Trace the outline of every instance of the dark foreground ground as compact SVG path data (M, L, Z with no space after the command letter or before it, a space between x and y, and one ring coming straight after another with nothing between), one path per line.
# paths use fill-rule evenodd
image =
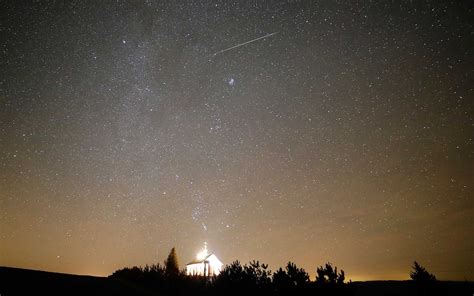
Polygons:
M31 270L6 267L0 267L0 296L19 295L127 295L158 295L133 284L111 278L65 274ZM459 295L474 296L474 282L461 282L443 281L437 283L436 290L432 291L421 291L413 281L369 281L367 282L354 282L350 284L353 286L354 295L388 295L392 296L403 295Z
M155 295L142 290L134 285L117 280L103 277L66 274L6 267L0 267L0 296L19 295L82 295L80 296L93 295Z
M436 287L428 289L424 289L418 286L412 281L378 281L356 282L351 283L356 286L355 293L356 296L363 295L371 296L380 295L392 296L405 295L409 296L422 295L430 296L437 295L448 295L446 296L465 295L474 296L474 282L448 281L440 281L436 283Z

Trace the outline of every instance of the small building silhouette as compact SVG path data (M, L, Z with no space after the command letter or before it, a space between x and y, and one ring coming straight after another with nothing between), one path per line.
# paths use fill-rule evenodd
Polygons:
M195 260L191 262L186 265L186 275L210 276L217 275L222 271L223 263L218 259L216 255L208 252L207 248L207 244L205 244L204 249L200 252L198 254Z

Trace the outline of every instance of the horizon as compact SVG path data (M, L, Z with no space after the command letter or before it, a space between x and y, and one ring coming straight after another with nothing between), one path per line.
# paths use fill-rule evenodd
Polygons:
M360 274L358 275L344 269L342 265L332 264L335 266L345 271L346 275L346 281L388 281L392 280L397 281L404 281L411 280L409 273L411 270L413 263L412 261L409 266L404 270L400 270L397 274L397 272L388 273L384 275L367 273L366 275ZM23 266L4 266L8 267L50 272L77 275L105 277L111 276L113 272L126 267L130 268L134 266L144 267L145 265L158 264L164 265L165 257L164 255L163 260L159 260L154 262L148 262L140 264L135 264L119 266L109 272L100 271L96 272L92 271L74 272L75 268L71 270L65 269L61 271L57 270L52 270ZM309 269L305 268L306 264L299 264L293 261L289 260L278 266L271 266L269 263L269 269L273 274L278 268L283 267L289 262L294 262L299 267L303 267L310 277L310 281L314 281L316 276L316 268L323 265L328 262L317 264L313 268ZM438 280L445 281L473 281L465 277L464 279L446 279L439 275L444 273L437 270L432 270L428 265L428 269L438 276ZM180 269L183 271L187 263L193 261L191 260L197 256L192 257L185 261L179 256L179 249L177 249L178 260ZM267 262L256 259L251 259L247 261L243 261L238 259L232 259L234 260L223 262L226 266L237 260L243 264L247 264L253 260L257 260L263 263ZM220 260L221 258L214 252L210 251L209 254L215 254ZM162 254L167 254L167 251Z
M473 45L472 4L468 1L442 2L403 1L361 2L296 0L228 1L172 3L147 0L92 3L84 2L2 3L0 97L0 265L64 272L109 275L118 268L162 262L171 248L176 246L181 266L206 243L226 265L238 257L243 264L257 258L275 270L291 261L308 272L313 280L317 266L330 262L345 271L348 279L408 279L413 261L418 261L441 280L474 280L474 207L472 192L474 160Z
M346 281L353 281L351 282L361 281L407 281L411 280L409 276L410 267L407 272L398 274L400 277L387 276L386 278L382 278L362 277L352 277L350 273L346 273ZM123 266L111 271L110 273L77 273L62 271L43 269L32 268L17 266L4 266L2 267L23 269L29 270L57 273L74 275L83 276L106 277L111 275L115 271L121 268L129 267L133 267L133 265L129 266ZM311 272L311 271L304 269L308 272L311 281L315 280L316 275L315 271ZM442 278L439 278L440 281L473 281L469 279L457 280L446 280ZM280 267L284 267L284 264L275 268L269 268L272 273L276 271ZM243 262L239 260L242 264L247 264L250 262ZM134 265L143 267L147 264L141 265ZM321 265L317 265L319 266L315 266L314 271L315 269ZM226 265L231 263L231 262L223 264ZM148 263L149 266L150 264L155 264L156 263ZM162 264L164 262L156 262ZM302 267L301 266L297 264L298 267ZM260 263L265 263L264 261Z

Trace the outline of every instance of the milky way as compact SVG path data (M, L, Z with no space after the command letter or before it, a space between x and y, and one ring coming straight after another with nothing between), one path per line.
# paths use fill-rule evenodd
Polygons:
M141 1L44 1L26 4L12 1L0 4L0 55L0 265L76 273L107 275L124 266L161 262L175 245L181 265L191 260L205 241L223 262L261 260L275 269L291 260L314 276L316 267L329 261L345 270L348 279L407 279L411 263L417 259L440 279L473 279L474 243L472 188L473 148L473 105L472 4L468 1L301 1L188 1L184 4ZM247 42L274 32L279 32L255 42Z

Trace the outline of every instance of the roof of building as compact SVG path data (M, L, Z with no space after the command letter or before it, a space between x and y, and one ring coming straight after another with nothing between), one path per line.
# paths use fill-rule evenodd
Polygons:
M214 255L215 254L211 253L208 255L203 259L202 260L196 259L192 261L185 265L189 265L202 263L207 260L210 256Z

